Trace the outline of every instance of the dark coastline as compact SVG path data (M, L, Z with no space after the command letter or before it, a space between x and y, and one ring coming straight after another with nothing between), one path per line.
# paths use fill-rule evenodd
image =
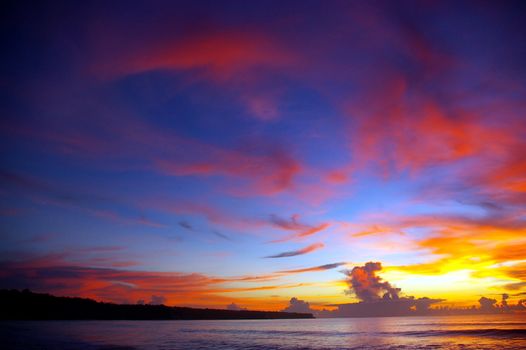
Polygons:
M0 290L0 320L7 320L213 320L244 319L297 319L314 318L312 314L306 313L296 313L265 311L202 309L182 307L173 307L162 305L141 305L105 303L83 298L58 297L47 294L34 293L29 291L5 290Z

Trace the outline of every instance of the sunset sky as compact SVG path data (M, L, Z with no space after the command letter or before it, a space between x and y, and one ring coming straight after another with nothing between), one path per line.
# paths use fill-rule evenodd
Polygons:
M447 299L443 305L469 306L480 298L509 293L511 302L525 297L526 272L526 1L203 1L101 1L53 3L16 1L2 9L0 220L0 287L131 303L161 299L170 305L223 308L232 302L248 309L281 310L292 296L310 302L314 308L357 301L356 295L349 294L344 271L373 260L384 267L378 274L409 296Z

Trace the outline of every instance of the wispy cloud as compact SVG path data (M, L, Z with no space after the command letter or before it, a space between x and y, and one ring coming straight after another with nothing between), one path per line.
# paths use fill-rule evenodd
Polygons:
M167 225L152 220L146 217L138 208L134 210L138 212L136 216L129 215L125 215L121 213L126 206L122 200L94 194L79 190L74 190L63 185L36 177L16 172L0 169L0 180L2 180L2 184L9 184L9 191L18 196L21 195L28 198L35 203L45 203L45 205L51 205L80 211L92 216L112 221L126 225L138 225L159 228L163 228Z
M230 240L232 239L228 236L216 230L213 230L212 233L218 237L226 240Z
M277 271L277 273L290 274L309 272L322 271L333 269L342 266L346 265L348 263L342 262L337 262L339 263L334 263L321 265L313 267L297 269L285 270Z
M178 222L179 226L180 226L188 230L193 231L194 231L194 229L192 225L187 221L186 221L183 220Z
M264 257L266 258L281 258L290 257L307 254L312 252L323 248L325 244L321 243L315 243L313 244L308 246L304 248L297 250L284 252L274 255Z
M299 214L294 214L288 219L282 218L276 215L271 215L270 219L270 223L274 226L281 229L289 231L295 231L295 233L275 240L270 241L273 243L278 243L296 239L300 239L308 237L320 232L328 228L330 224L326 222L316 225L310 225L303 223L299 222L300 216Z

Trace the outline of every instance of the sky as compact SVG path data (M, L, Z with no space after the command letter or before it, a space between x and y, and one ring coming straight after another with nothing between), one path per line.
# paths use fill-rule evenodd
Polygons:
M122 303L148 302L197 307L239 307L260 310L282 310L293 296L318 309L365 299L348 279L354 267L373 266L383 282L407 296L443 299L441 304L463 307L506 293L511 304L526 293L526 3L517 1L196 1L10 2L2 7L0 212L0 286Z

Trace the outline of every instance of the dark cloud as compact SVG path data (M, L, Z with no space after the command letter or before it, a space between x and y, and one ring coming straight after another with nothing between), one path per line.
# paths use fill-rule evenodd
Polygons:
M188 222L183 220L178 222L179 226L180 226L188 230L193 231L194 231L194 230L193 226Z
M349 292L355 295L361 302L335 305L337 309L332 311L324 310L317 313L317 317L360 317L393 316L422 315L428 314L430 306L443 301L443 299L417 298L410 296L405 297L400 296L401 290L391 285L388 281L385 281L376 273L382 270L382 266L380 262L368 262L362 266L355 266L352 270L343 272L348 276L347 281L349 288ZM338 264L323 265L329 268L334 265L339 266Z
M152 305L164 305L166 302L167 301L165 297L163 296L152 295L149 304Z
M339 262L337 263L327 264L318 266L317 269L322 270L326 270L335 268L347 264L344 262Z
M101 196L96 196L84 193L78 193L58 185L50 183L46 181L36 177L4 169L0 169L0 185L4 186L9 185L9 188L25 195L39 196L46 199L51 199L59 202L72 203L78 205L85 205L109 201L111 199Z
M163 296L152 295L149 302L147 304L146 301L143 299L141 299L137 300L136 304L141 305L149 304L150 305L164 305L166 302L167 301L165 297Z
M218 237L219 237L226 240L230 240L232 239L228 236L218 231L215 230L211 232Z
M285 270L277 271L277 273L283 273L287 274L292 273L301 273L306 272L321 271L333 269L346 264L345 262L339 262L337 263L326 264L322 265L308 268L297 269Z
M282 218L276 215L272 214L270 217L270 222L275 226L282 229L287 230L300 230L308 228L309 226L299 223L298 220L299 216L296 214L297 215L293 215L288 219Z
M425 297L419 298L412 296L401 296L400 288L393 287L388 281L384 281L377 273L383 269L380 262L367 262L364 266L355 266L352 270L344 272L348 278L349 292L355 295L360 301L356 303L329 305L338 309L331 311L326 310L317 312L317 317L367 317L390 316L431 315L481 314L505 313L525 310L524 300L520 300L515 304L508 304L509 295L505 293L501 295L502 300L499 305L496 299L484 297L479 298L480 307L465 308L459 309L444 307L430 308L432 306L446 300Z
M502 295L502 299L501 303L502 307L507 308L508 306L507 300L509 299L509 295L505 293L503 294Z
M497 300L495 299L483 297L482 296L479 300L479 302L481 310L488 311L494 309L495 306L497 302Z
M294 214L288 219L280 217L276 215L270 215L270 223L274 226L284 230L290 231L294 231L295 233L286 237L271 241L274 243L282 242L294 239L299 239L314 235L315 234L324 230L329 227L329 223L322 223L318 225L311 225L299 222L299 214Z
M248 310L245 308L243 308L236 304L237 303L232 302L231 304L227 305L226 309L228 310L237 311Z
M430 313L429 307L434 304L441 302L444 299L434 299L428 298L400 297L397 299L378 299L373 301L344 304L337 305L338 309L332 312L332 317L367 317L390 316L426 315Z
M315 243L304 248L297 250L293 251L289 251L281 253L274 255L264 257L267 258L278 258L291 257L300 255L307 254L316 250L320 249L324 247L324 244L320 243Z
M519 290L523 289L521 288L526 288L526 282L519 282L515 283L512 283L504 285L505 289L514 291Z
M377 276L376 272L381 271L382 267L380 262L368 262L363 266L359 266L355 267L351 270L345 273L349 277L347 281L351 293L355 294L359 299L365 302L370 302L378 300L382 298L395 300L399 299L400 289L393 287L388 281L383 281L381 277Z
M285 312L304 313L315 313L315 310L311 309L309 303L303 300L298 299L294 297L290 299L289 304L286 308L281 311Z

